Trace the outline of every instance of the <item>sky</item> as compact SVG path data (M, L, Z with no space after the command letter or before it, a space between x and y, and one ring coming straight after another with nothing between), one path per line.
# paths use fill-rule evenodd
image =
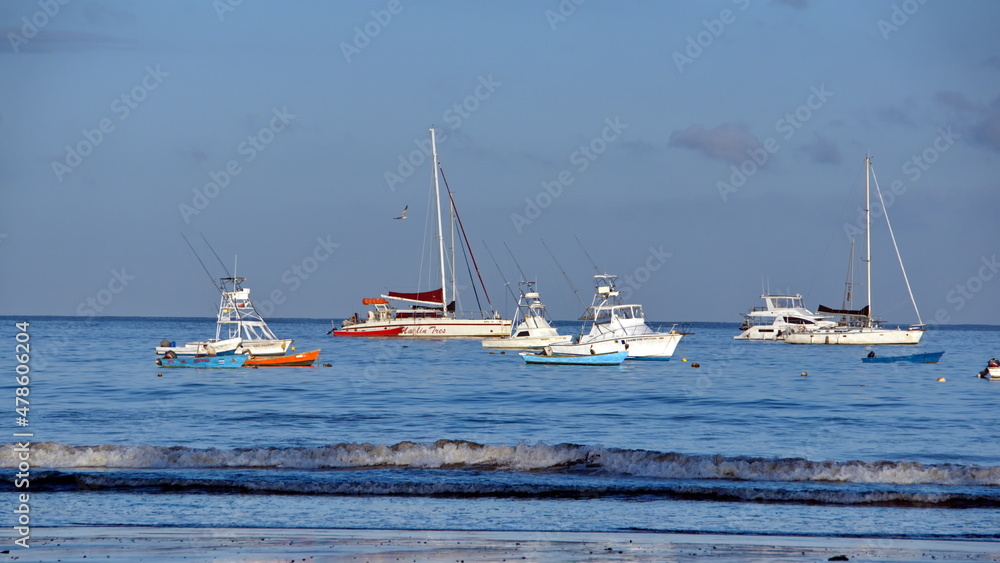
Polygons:
M1000 181L1000 2L720 0L692 3L561 0L490 2L384 0L347 2L32 0L0 3L0 260L0 315L214 316L219 302L210 277L242 275L264 317L338 319L366 310L360 300L386 292L434 289L431 257L429 127L436 130L438 156L494 307L510 317L519 278L534 280L554 319L576 319L591 300L595 272L618 273L620 287L655 321L738 321L763 291L802 293L809 308L842 305L854 234L856 259L864 258L864 158L869 155L921 318L927 324L997 324L1000 303ZM917 321L880 208L872 206L872 311L891 324ZM854 305L865 291L863 263L855 265ZM479 308L463 276L462 308ZM407 220L394 220L407 205Z

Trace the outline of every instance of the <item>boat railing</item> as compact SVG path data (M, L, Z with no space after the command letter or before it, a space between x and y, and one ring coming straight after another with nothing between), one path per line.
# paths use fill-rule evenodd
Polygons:
M466 320L480 320L495 319L499 320L502 318L499 313L490 311L457 311L453 314L455 319Z

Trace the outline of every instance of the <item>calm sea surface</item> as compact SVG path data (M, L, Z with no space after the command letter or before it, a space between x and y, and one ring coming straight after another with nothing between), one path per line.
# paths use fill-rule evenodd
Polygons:
M155 366L153 349L163 338L180 342L214 336L214 319L3 317L2 337L9 351L1 356L8 432L31 431L29 489L16 489L14 437L3 440L7 521L12 525L15 492L30 492L33 526L113 525L579 531L647 530L769 534L860 534L885 537L1000 539L1000 384L975 377L989 358L1000 355L1000 327L951 327L927 332L920 346L877 349L880 356L945 350L940 364L862 364L865 348L733 341L737 324L694 323L669 362L627 362L619 367L526 366L516 353L487 353L476 340L425 341L331 337L329 320L274 320L269 323L278 336L295 339L298 351L323 349L317 367L222 370L163 369ZM31 379L27 428L15 425L15 321L29 321ZM578 323L559 323L566 334L578 330Z

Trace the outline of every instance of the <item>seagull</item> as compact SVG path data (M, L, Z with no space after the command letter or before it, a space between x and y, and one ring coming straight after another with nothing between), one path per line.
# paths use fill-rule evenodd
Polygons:
M406 214L408 209L408 205L406 205L402 211L400 216L393 218L396 219L407 219Z

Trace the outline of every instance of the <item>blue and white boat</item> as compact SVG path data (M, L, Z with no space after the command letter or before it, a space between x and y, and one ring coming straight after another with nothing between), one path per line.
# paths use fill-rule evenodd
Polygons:
M546 352L537 353L521 352L520 354L528 364L578 365L595 365L602 366L619 365L628 357L628 352L624 350L620 351L596 354L581 355L571 354L555 354L547 353L549 349L547 347Z
M161 358L157 358L156 362L157 366L175 368L241 368L250 356L247 354L236 354L234 355L196 356L178 355L174 357L166 356Z
M902 356L877 356L872 354L862 358L862 362L867 363L894 363L899 362L922 363L938 363L945 352L929 352L927 353L921 353Z

